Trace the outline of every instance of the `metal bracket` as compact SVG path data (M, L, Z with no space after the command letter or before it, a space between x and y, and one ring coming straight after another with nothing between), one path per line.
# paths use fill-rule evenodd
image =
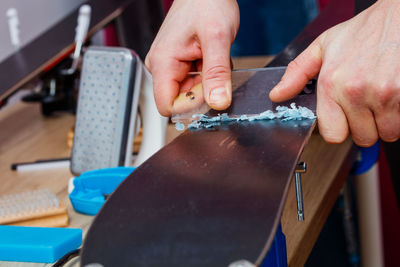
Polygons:
M296 167L294 176L295 178L295 189L296 193L297 211L297 217L298 221L304 221L304 214L303 197L302 190L301 173L305 173L306 171L306 163L304 162L299 162Z

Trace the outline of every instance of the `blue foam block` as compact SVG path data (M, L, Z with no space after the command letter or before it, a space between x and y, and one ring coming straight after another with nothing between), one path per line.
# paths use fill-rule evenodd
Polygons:
M28 227L18 226L4 226L0 226L0 261L7 261L37 262L46 263L51 263L56 261L67 253L79 247L82 242L82 229L62 228Z

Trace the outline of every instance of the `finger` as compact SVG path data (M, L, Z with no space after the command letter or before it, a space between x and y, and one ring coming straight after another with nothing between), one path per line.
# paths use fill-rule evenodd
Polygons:
M192 71L200 71L201 73L203 66L203 64L201 58L199 61L198 59L195 63L195 70ZM230 59L230 69L232 70L234 68L232 59Z
M163 57L156 59L157 64L152 64L152 59L150 62L154 88L154 94L157 107L161 115L166 116L170 116L172 113L174 99L178 96L180 88L180 82L184 80L188 71L189 71L191 66L191 62L180 61L171 56L164 55Z
M315 77L319 72L321 68L322 64L322 50L320 44L320 38L317 38L312 44L291 62L289 64L284 75L281 80L271 91L269 95L271 100L275 102L281 102L292 98L302 91L306 85L308 81Z
M331 78L324 78L323 73L321 73L319 80L325 81L322 85L329 84L336 86L331 92L335 92L337 101L342 108L346 116L353 141L359 146L366 147L372 146L378 139L378 133L374 115L371 109L371 105L368 102L369 97L366 92L370 91L370 85L359 79L349 78L337 78L335 83L332 82L332 76L343 77L343 73L339 75L330 74ZM345 82L339 82L341 81L347 81Z
M144 65L145 63L145 66L147 69L148 70L151 72L151 67L149 57L150 57L149 53L148 53L145 58Z
M339 104L331 97L329 93L332 88L324 88L322 85L318 84L317 105L317 111L318 125L319 131L322 136L326 142L331 143L342 143L347 137L349 133L348 124L345 114L343 110Z
M231 102L232 91L231 82L231 76L230 47L231 43L228 37L220 33L218 34L211 34L203 38L201 43L203 55L203 59L202 78L204 94L205 99L211 108L221 110L228 108Z
M390 142L396 141L400 136L400 82L397 74L400 69L395 67L393 70L386 71L385 76L376 78L377 83L370 85L370 92L373 92L368 97L369 106L373 112L379 136L383 141Z
M373 112L369 108L365 107L356 108L351 105L344 105L343 108L345 112L347 118L351 133L353 141L359 146L364 147L369 147L376 143L378 139L378 133Z
M197 74L188 74L184 80L180 83L180 94L182 93L186 93L190 91L192 91L193 87L200 83L201 83L201 75ZM203 93L202 91L201 94Z
M377 127L379 136L383 141L389 142L393 142L397 141L400 137L400 105L398 105L397 108L395 107L391 109L379 112L374 112Z

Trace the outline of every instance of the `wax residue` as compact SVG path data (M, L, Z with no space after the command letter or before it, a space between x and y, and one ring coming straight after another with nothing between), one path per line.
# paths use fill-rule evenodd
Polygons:
M178 121L175 125L176 130L181 131L183 131L185 129L185 125L183 123L179 122Z
M188 129L192 129L211 128L226 122L256 121L263 120L268 120L279 119L282 121L297 120L312 119L316 118L315 114L309 108L298 106L297 108L295 103L291 103L289 107L284 106L280 106L276 107L276 112L269 110L263 112L259 114L253 115L230 116L226 113L221 114L217 115L219 116L209 117L203 114L196 114L192 116L194 121L188 125ZM178 122L175 126L177 130L184 130L185 127L182 123Z

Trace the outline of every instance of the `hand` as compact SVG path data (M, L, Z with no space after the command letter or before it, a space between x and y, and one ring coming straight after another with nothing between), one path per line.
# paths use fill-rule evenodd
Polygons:
M169 116L173 113L179 113L184 111L185 107L174 101L180 93L189 91L192 86L199 81L186 79L187 72L194 70L202 71L202 80L204 98L211 107L218 110L223 110L230 105L232 92L231 81L230 47L235 38L239 25L239 10L235 0L175 0L153 43L145 61L146 66L152 74L153 78L155 99L159 112L165 116Z
M392 0L381 0L354 18L328 30L321 35L301 54L289 64L286 72L281 81L270 93L271 100L278 102L286 100L293 97L299 93L308 81L319 73L317 95L317 112L319 131L326 141L332 143L339 143L345 140L350 129L354 142L358 145L367 147L373 145L379 137L388 142L396 141L400 136L400 2Z

